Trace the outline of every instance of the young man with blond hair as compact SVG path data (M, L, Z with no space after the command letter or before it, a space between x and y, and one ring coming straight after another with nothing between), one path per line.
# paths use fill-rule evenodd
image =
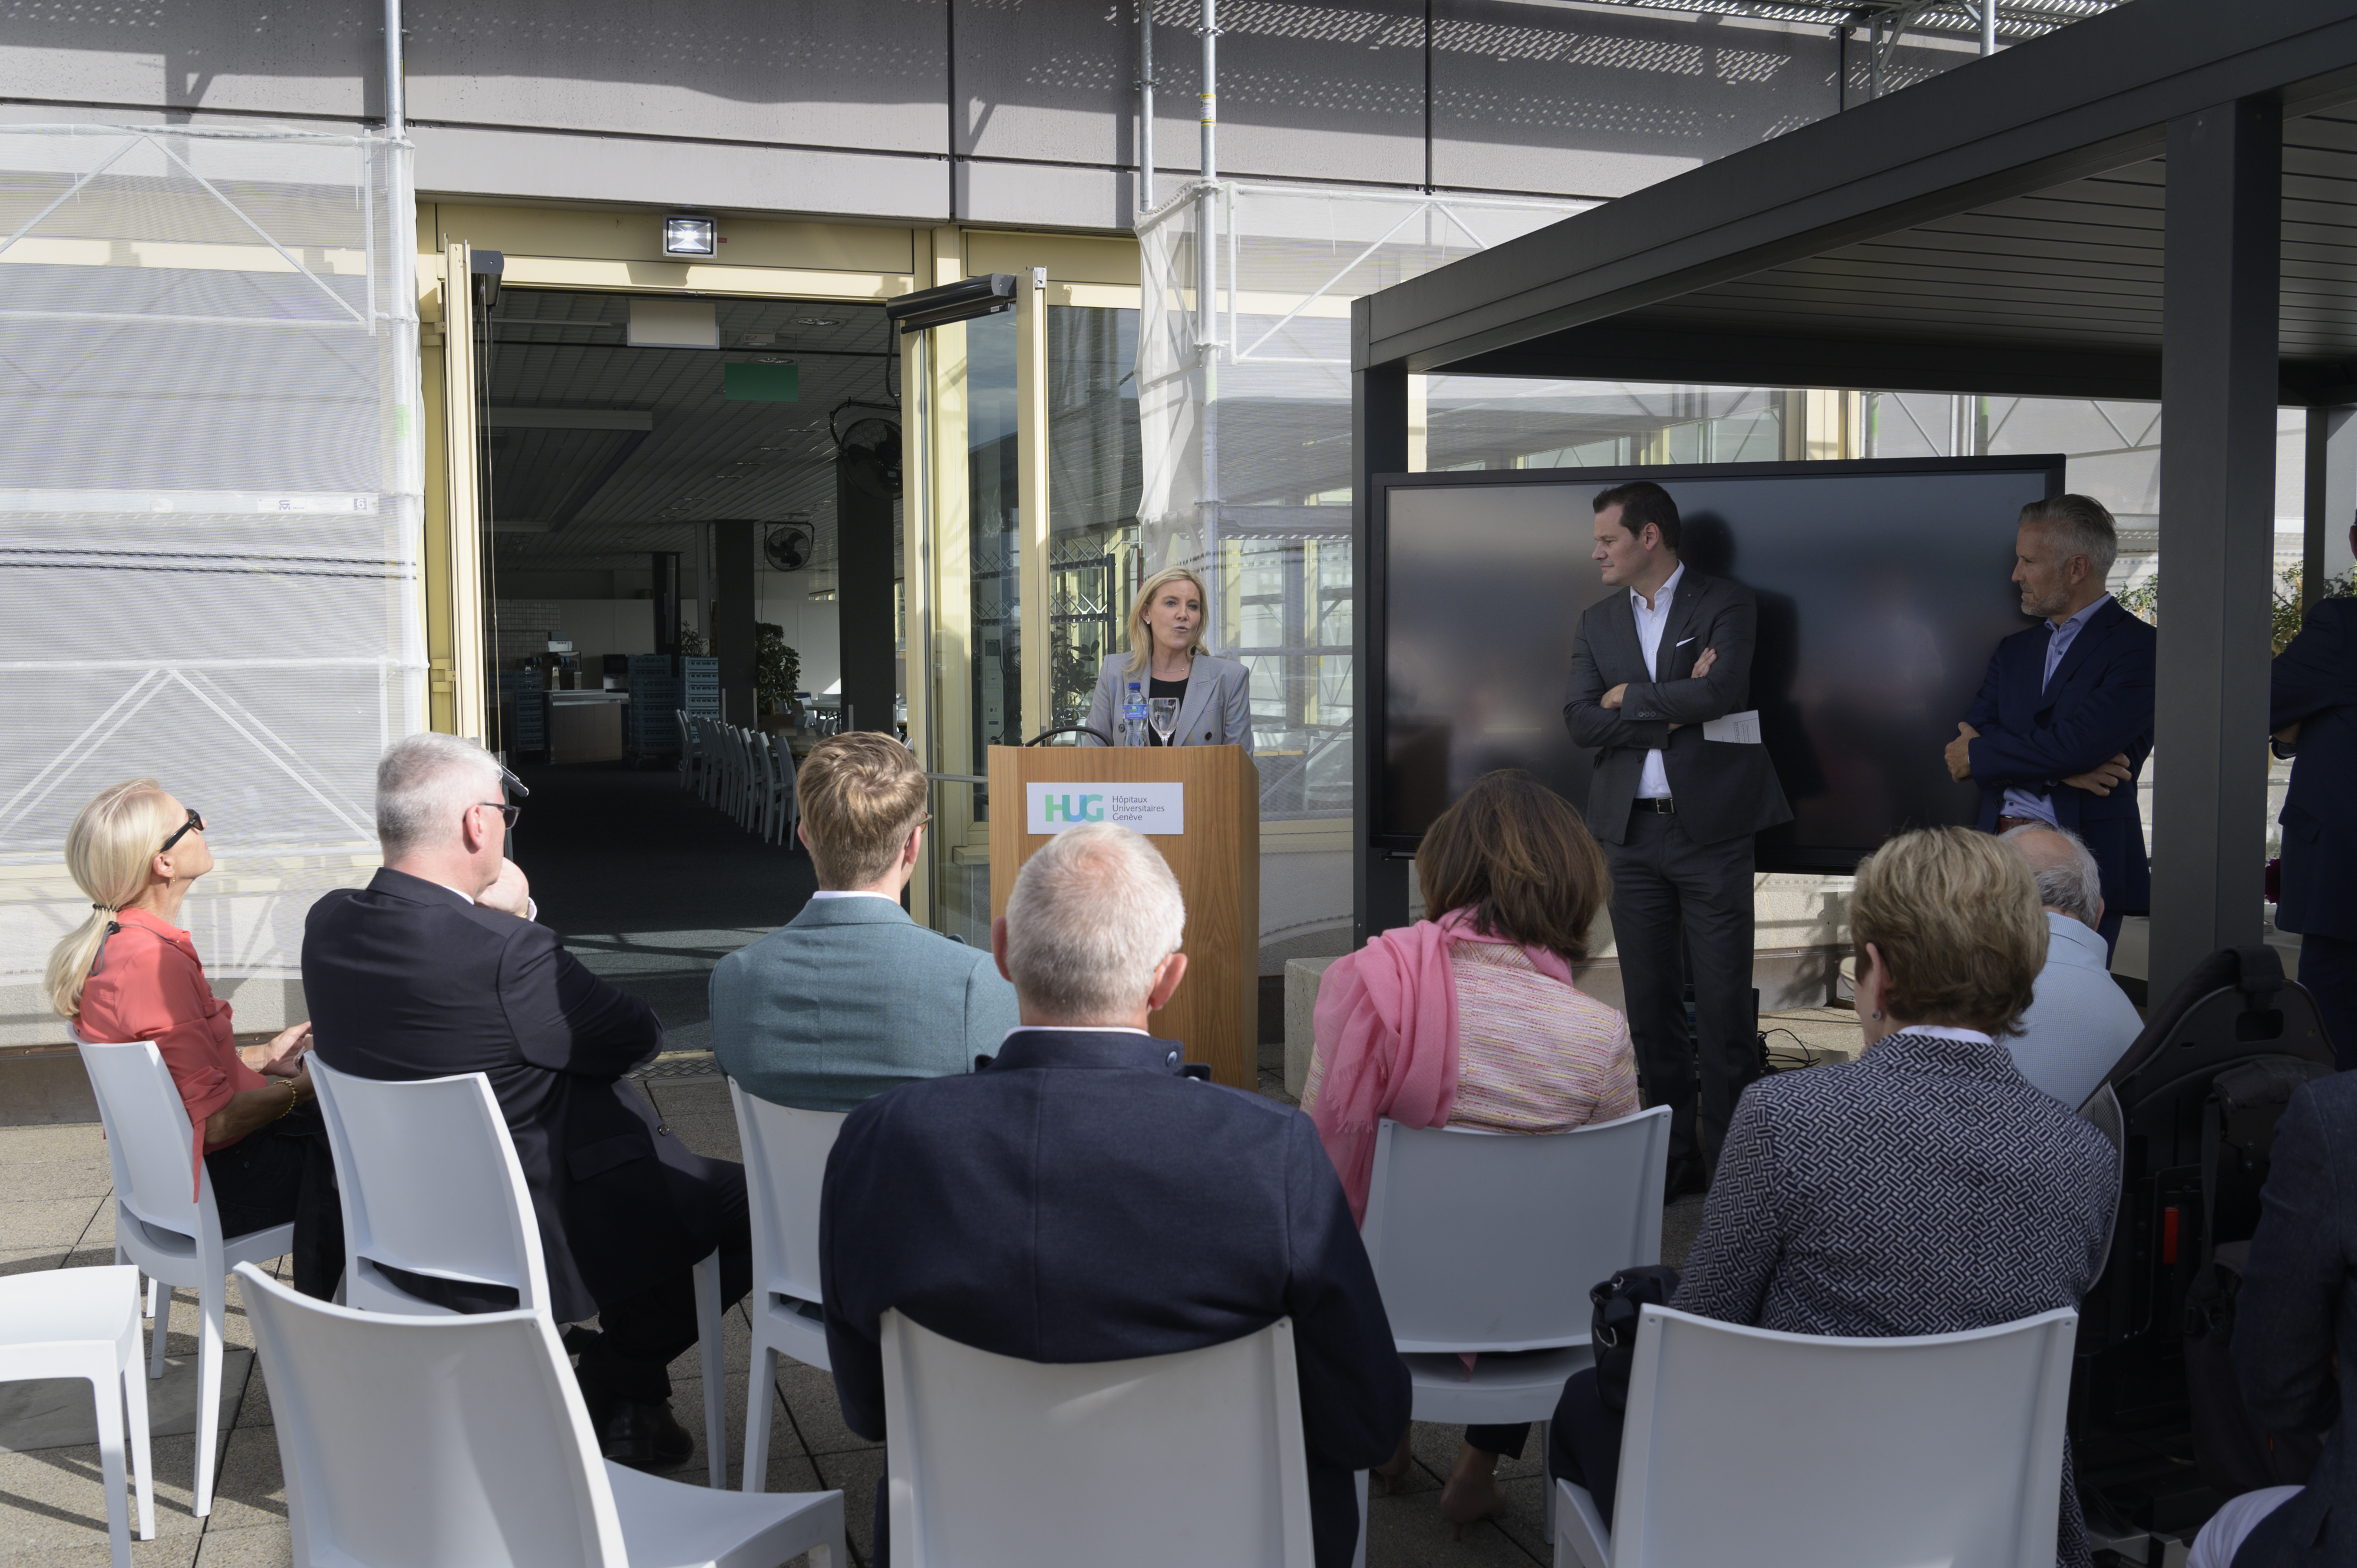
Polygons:
M905 746L880 732L852 732L827 738L813 748L797 773L802 817L797 833L812 856L820 889L793 921L719 961L709 986L715 1056L726 1075L759 1098L801 1109L842 1112L904 1081L973 1071L975 1056L994 1053L1018 1019L1014 988L997 972L991 955L915 924L899 901L920 854L928 789L921 768Z

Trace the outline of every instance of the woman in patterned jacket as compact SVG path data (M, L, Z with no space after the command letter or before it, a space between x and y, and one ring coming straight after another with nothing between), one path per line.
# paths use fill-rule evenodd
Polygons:
M1302 1099L1340 1175L1355 1219L1363 1223L1378 1122L1527 1133L1556 1133L1640 1111L1631 1040L1622 1014L1577 989L1572 966L1587 957L1590 929L1611 892L1601 849L1572 805L1523 770L1486 774L1430 826L1417 852L1416 872L1430 918L1377 937L1326 971L1314 1015L1315 1049ZM1493 1476L1500 1457L1521 1455L1528 1424L1469 1427L1438 1502L1443 1516L1458 1527L1504 1512L1505 1498ZM1405 1475L1410 1458L1405 1435L1399 1454L1375 1472L1389 1483Z
M1992 1326L2079 1303L2096 1280L2118 1193L2115 1151L2101 1132L2022 1078L2003 1043L2028 1005L2046 953L2047 926L2026 864L1995 838L1958 827L1897 835L1859 865L1849 914L1857 958L1857 1006L1867 1049L1857 1062L1780 1075L1751 1084L1737 1108L1674 1308L1725 1321L1791 1333L1861 1337L1935 1335ZM1569 1380L1550 1434L1549 1472L1587 1488L1608 1523L1619 1462L1620 1416L1599 1404L1592 1369ZM2066 1448L2058 1531L2057 1563L2086 1568L2092 1559Z

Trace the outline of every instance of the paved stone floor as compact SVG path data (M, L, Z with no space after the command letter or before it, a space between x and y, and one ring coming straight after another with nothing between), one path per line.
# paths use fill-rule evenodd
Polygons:
M204 1520L192 1517L195 1297L182 1291L171 1313L168 1374L150 1388L158 1540L133 1545L140 1568L241 1568L289 1562L285 1497L267 1392L252 1355L252 1335L232 1283L227 1316L221 1458L213 1512ZM0 1564L98 1565L108 1563L103 1488L84 1384L0 1384ZM113 1262L112 1181L98 1126L78 1124L0 1130L0 1273ZM1546 1563L1542 1464L1535 1439L1523 1460L1501 1467L1512 1509L1502 1520L1469 1527L1457 1541L1434 1506L1459 1439L1457 1428L1418 1424L1414 1438L1418 1465L1397 1495L1371 1501L1370 1568ZM866 1568L874 1495L883 1470L884 1451L844 1428L828 1375L787 1362L770 1400L773 1426L770 1489L843 1488L855 1563ZM700 1153L734 1159L739 1150L725 1083L716 1078L657 1077L648 1084L671 1125ZM729 1485L739 1483L748 1324L740 1305L727 1316ZM682 1423L701 1434L701 1365L693 1350L673 1369ZM1674 1204L1665 1224L1665 1254L1683 1258L1699 1219L1699 1198ZM706 1463L700 1444L678 1477L700 1483Z

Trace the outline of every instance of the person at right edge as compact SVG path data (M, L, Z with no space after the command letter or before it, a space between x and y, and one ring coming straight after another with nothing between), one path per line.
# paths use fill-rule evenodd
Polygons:
M1703 1189L1739 1097L1757 1071L1756 1020L1751 1004L1754 834L1792 817L1763 746L1706 739L1702 725L1748 708L1757 621L1755 596L1741 585L1693 571L1680 562L1681 514L1667 490L1647 480L1609 488L1594 499L1595 558L1612 594L1586 609L1576 631L1566 724L1574 743L1597 751L1587 817L1609 860L1613 889L1610 909L1627 1017L1648 1103L1673 1109L1667 1196ZM1689 967L1695 993L1696 1040L1688 1028L1682 989Z
M2308 610L2299 635L2273 660L2270 726L2277 755L2297 757L2279 821L2283 831L2276 926L2301 937L2298 979L2313 994L2342 1071L2357 1069L2357 816L2351 804L2357 800L2357 597L2318 598Z

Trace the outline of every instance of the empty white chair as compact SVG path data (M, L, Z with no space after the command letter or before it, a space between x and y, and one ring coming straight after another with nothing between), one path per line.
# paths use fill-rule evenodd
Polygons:
M311 1069L337 1169L346 1238L346 1300L356 1310L416 1316L457 1316L405 1291L382 1273L383 1264L415 1274L516 1291L519 1309L550 1316L550 1300L537 1219L504 1116L483 1073L404 1081L374 1080L336 1071L314 1056ZM694 1266L694 1276L710 1486L725 1486L725 1401L718 1254L716 1251Z
M1415 1421L1458 1423L1540 1423L1539 1453L1545 1453L1546 1427L1569 1375L1591 1363L1589 1289L1623 1268L1659 1262L1671 1112L1662 1107L1557 1133L1524 1135L1380 1124L1362 1236L1402 1358L1412 1371ZM1478 1355L1469 1377L1459 1356Z
M678 766L680 788L686 789L700 784L701 767L704 760L699 749L697 733L684 711L674 709L674 715L681 744L681 757Z
M779 1354L823 1370L830 1369L823 1318L818 1238L820 1197L825 1165L845 1118L843 1113L791 1109L748 1095L731 1079L729 1088L737 1122L748 1191L753 1246L753 1288L746 1302L752 1332L741 1487L750 1492L765 1487L771 1421L770 1399Z
M770 786L765 798L762 829L764 841L791 845L792 828L799 816L796 791L796 764L789 743L781 735L766 737L770 759Z
M1940 1563L1945 1568L2041 1568L2054 1562L2067 1404L2077 1313L2065 1308L1980 1330L1905 1338L1835 1338L1774 1332L1645 1306L1635 1348L1611 1530L1607 1531L1586 1488L1557 1482L1555 1568L1686 1568L1704 1563L1770 1561L1829 1568L1889 1568L1892 1563Z
M122 1264L102 1268L71 1268L0 1278L0 1383L42 1379L87 1380L93 1392L113 1560L116 1568L130 1568L129 1522L124 1493L127 1433L135 1478L140 1539L156 1539L146 1391L140 1337L142 1315L138 1268Z
M882 1318L891 1553L895 1568L1060 1568L1119 1563L1125 1568L1309 1568L1313 1556L1297 1368L1289 1317L1235 1341L1175 1355L1098 1363L1036 1364L959 1345L890 1310Z
M199 1309L193 1513L203 1518L210 1512L220 1448L219 1416L228 1272L240 1262L266 1262L287 1254L293 1248L293 1224L224 1238L210 1182L205 1178L186 1106L154 1043L98 1044L81 1038L73 1036L100 1110L114 1187L116 1262L130 1262L166 1288L155 1316L149 1378L160 1378L164 1366L172 1291L187 1286L197 1290Z
M742 824L748 830L766 838L768 804L775 783L774 760L768 736L758 729L748 729L742 733L748 757L748 789Z
M244 1267L240 1272L271 1398L285 1483L295 1563L354 1568L580 1564L591 1568L768 1568L806 1552L814 1568L846 1564L840 1491L758 1497L697 1488L604 1462L553 1323L533 1310L442 1318L369 1314L306 1299Z

